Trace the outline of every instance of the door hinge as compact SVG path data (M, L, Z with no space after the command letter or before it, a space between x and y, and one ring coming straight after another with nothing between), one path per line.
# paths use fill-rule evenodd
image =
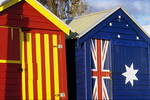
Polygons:
M57 94L54 96L65 97L65 93L59 93L61 94Z
M58 48L62 48L64 47L60 44L59 43Z
M65 93L60 93L60 97L65 97Z

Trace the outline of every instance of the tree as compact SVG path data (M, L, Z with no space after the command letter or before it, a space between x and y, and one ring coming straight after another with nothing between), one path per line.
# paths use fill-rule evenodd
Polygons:
M36 0L38 1L51 11L57 16L61 19L64 19L74 17L80 16L84 14L92 12L91 11L91 10L90 8L84 0Z

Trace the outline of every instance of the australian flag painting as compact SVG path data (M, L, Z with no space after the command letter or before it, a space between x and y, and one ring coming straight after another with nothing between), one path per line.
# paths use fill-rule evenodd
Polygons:
M110 100L112 98L112 94L111 90L112 92L111 79L111 70L110 72L111 68L110 46L109 44L111 43L107 40L93 39L91 41L91 66L92 82L92 100Z
M129 46L117 45L113 45L112 48L112 78L113 96L113 100L150 100L150 79L149 72L150 74L149 65L149 59L148 55L149 51L148 47L137 47Z

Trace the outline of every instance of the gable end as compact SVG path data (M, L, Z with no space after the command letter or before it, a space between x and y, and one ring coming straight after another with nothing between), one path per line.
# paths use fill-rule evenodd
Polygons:
M146 42L149 44L150 44L150 41L148 37L141 29L137 23L135 23L131 17L125 12L124 11L121 7L120 9L119 9L104 20L100 23L97 25L87 33L79 39L78 40L79 44L83 43L85 41L90 38L108 39L122 39L126 40L128 39L133 41L137 41Z

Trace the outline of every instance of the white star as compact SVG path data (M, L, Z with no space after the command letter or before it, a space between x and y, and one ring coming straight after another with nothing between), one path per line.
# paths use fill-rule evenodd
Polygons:
M126 77L125 83L126 85L129 81L133 87L133 80L137 80L139 79L135 76L138 71L138 69L134 69L133 66L133 62L130 67L130 68L126 65L125 64L126 72L122 73L122 75Z

